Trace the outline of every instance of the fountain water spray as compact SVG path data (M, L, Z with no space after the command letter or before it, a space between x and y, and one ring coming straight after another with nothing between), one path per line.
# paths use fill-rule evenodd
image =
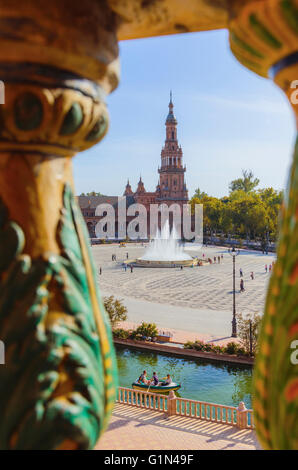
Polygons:
M185 253L182 246L178 242L178 237L177 232L174 225L172 231L170 231L170 225L167 219L161 231L157 230L156 236L150 243L145 253L139 260L150 261L174 262L185 261L191 261L192 257Z

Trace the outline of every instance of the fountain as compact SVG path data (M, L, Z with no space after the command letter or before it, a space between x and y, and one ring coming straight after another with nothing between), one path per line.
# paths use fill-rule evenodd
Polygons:
M177 232L174 226L171 232L170 230L169 222L167 219L161 231L157 230L156 236L150 243L144 255L133 262L133 265L139 267L165 267L188 266L196 266L199 262L198 258L192 258L191 256L184 252L183 248L178 242Z

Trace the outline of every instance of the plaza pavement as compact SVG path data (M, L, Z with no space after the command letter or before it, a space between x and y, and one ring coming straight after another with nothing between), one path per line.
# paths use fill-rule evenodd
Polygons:
M167 419L164 414L156 411L141 409L118 403L116 405L108 428L98 443L95 449L102 450L206 450L251 450L260 449L254 430L247 429L241 430L231 426L199 420L194 418L179 416L173 416Z
M205 258L223 255L222 262L214 264L180 270L179 268L134 268L132 274L129 269L125 272L121 264L126 258L127 251L130 260L142 256L146 248L138 244L129 244L121 248L117 245L94 245L92 249L98 273L97 277L102 295L114 295L118 298L122 298L128 309L128 326L135 325L143 321L154 321L160 329L168 329L175 333L176 341L199 338L198 332L204 340L224 340L230 337L231 331L232 299L232 260L226 248L216 247L185 249L190 255L202 257L205 253ZM265 263L269 266L276 257L272 254L264 255L259 252L241 250L241 254L236 259L236 311L245 314L253 312L262 313L264 306L266 290L270 274L265 272ZM245 292L239 293L239 287L240 279L239 272L240 267L243 271ZM255 280L250 280L250 271L254 272ZM111 261L112 254L116 254L117 261ZM102 267L102 275L99 275L99 267Z

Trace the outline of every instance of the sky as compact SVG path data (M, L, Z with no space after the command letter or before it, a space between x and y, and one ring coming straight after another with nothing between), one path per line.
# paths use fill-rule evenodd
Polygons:
M260 180L260 187L273 187L280 190L285 187L293 150L295 133L295 124L292 111L283 92L269 80L259 77L242 66L230 52L227 31L211 31L120 42L121 77L119 87L106 99L110 115L110 128L108 134L99 144L75 157L74 162L74 174L77 193L95 191L107 195L122 195L128 178L134 191L141 174L147 191L154 191L158 181L157 169L160 164L160 154L165 138L165 121L168 110L170 88L173 94L174 112L178 121L178 140L182 146L186 168L186 181L190 198L198 187L212 196L221 197L228 194L229 182L241 176L242 169L251 169Z

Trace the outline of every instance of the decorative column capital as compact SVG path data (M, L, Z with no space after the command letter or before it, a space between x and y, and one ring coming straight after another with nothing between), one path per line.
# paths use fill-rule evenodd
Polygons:
M71 156L80 151L85 150L101 140L108 128L108 115L105 104L105 96L117 86L119 77L118 62L117 25L117 15L111 11L106 2L70 0L54 0L49 3L47 0L29 0L24 3L13 0L2 0L0 15L1 38L0 59L0 76L5 88L5 104L0 107L0 151L31 151L49 155Z
M5 86L5 104L1 105L0 110L1 127L0 132L0 151L8 151L37 152L48 155L71 156L78 152L89 148L102 139L108 128L108 114L105 103L105 91L101 85L64 70L42 65L23 63L16 64L0 63L0 74Z
M229 27L230 35L230 43L231 49L236 58L247 68L261 76L272 78L277 84L288 96L297 116L297 105L289 98L292 92L291 83L298 77L298 53L297 49L298 37L298 0L244 0L240 2L233 0L230 15Z

